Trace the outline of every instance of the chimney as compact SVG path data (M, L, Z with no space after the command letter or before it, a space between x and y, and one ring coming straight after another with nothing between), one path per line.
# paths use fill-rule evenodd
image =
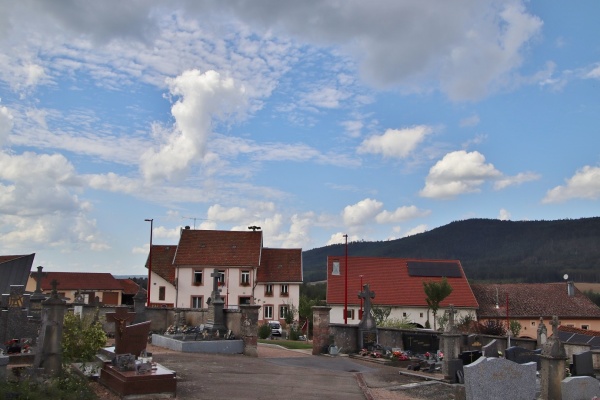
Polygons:
M572 281L568 281L567 284L567 289L568 295L569 297L573 297L575 295L575 291L574 282Z

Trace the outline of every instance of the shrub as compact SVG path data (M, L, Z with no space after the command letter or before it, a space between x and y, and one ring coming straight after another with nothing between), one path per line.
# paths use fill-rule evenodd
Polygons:
M92 361L97 353L106 343L107 337L99 321L93 322L91 318L83 318L71 312L65 314L63 329L62 346L63 362L79 362Z
M90 400L97 399L96 395L87 383L86 379L70 371L64 370L58 377L42 381L29 378L20 379L16 381L0 381L0 392L1 398L7 398L35 400L55 399L68 400Z
M267 323L260 325L258 329L258 335L260 339L264 339L268 338L271 334L271 328L268 323Z
M299 340L301 333L301 331L292 327L290 330L290 334L289 339L292 340Z
M488 320L483 323L478 323L478 331L480 334L484 334L498 336L502 336L506 335L506 329L502 321L496 320Z

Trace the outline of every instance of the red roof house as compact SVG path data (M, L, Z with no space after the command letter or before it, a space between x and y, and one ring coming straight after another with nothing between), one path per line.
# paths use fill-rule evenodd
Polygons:
M327 304L332 307L330 318L332 322L343 322L343 310L346 294L346 270L348 274L348 304L349 314L353 316L352 323L358 323L360 319L355 311L362 305L358 296L362 284L369 284L369 289L375 293L372 303L377 306L392 306L391 318L406 318L419 325L424 326L427 319L427 303L423 286L424 282L440 282L444 276L454 291L441 303L438 316L452 304L462 314L474 313L478 307L478 303L472 291L459 261L455 260L426 260L372 257L348 257L348 265L346 269L346 257L330 256L327 260Z

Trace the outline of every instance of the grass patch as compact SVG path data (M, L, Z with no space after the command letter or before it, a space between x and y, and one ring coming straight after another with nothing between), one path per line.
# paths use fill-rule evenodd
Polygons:
M259 343L270 344L278 345L290 349L312 349L312 343L308 343L305 341L280 340L267 340L259 339L258 341Z

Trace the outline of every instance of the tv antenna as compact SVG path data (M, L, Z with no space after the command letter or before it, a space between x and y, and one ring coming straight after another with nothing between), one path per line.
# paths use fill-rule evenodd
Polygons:
M204 220L208 221L208 219L193 217L186 216L182 216L183 219L190 219L194 221L193 229L195 229L196 221L199 220Z

